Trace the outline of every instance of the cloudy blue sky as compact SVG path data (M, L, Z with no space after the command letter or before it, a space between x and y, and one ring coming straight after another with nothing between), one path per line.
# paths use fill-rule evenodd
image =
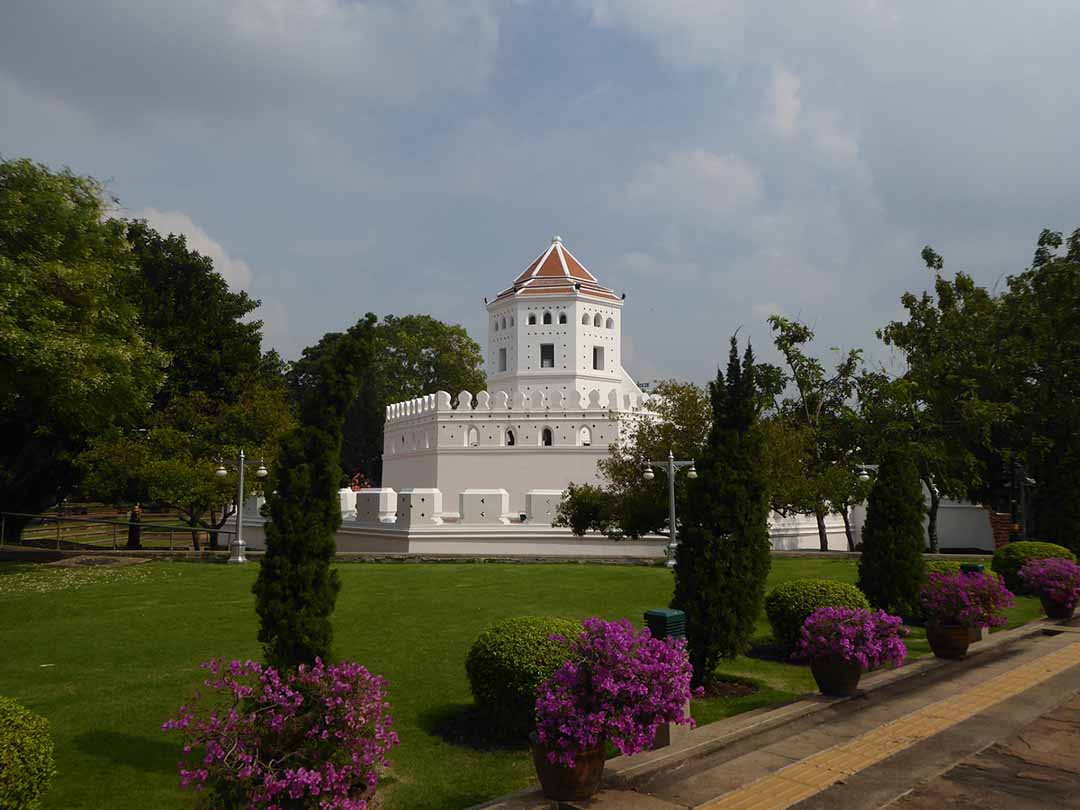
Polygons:
M877 362L890 362L873 331L899 312L899 294L928 284L918 251L927 243L987 285L1026 267L1039 229L1080 227L1080 2L917 0L402 0L5 0L0 16L0 156L25 156L102 178L130 215L146 217L161 230L183 232L230 280L261 300L267 341L290 359L327 331L344 329L364 313L427 313L462 324L484 342L483 298L503 288L557 234L602 281L626 293L625 364L635 377L709 378L726 351L726 337L739 325L763 352L770 341L765 318L775 312L802 318L817 330L819 348L863 346Z

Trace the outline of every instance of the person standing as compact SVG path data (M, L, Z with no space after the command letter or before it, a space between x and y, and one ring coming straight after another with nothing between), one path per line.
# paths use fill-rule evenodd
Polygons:
M128 549L141 549L141 516L142 512L140 504L135 503L130 511L128 527L127 546Z

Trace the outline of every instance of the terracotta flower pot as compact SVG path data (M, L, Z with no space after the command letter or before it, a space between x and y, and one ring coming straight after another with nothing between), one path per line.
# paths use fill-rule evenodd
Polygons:
M965 656L971 641L972 632L970 627L966 625L950 624L943 624L935 620L927 621L926 630L927 639L936 657L948 659L959 659Z
M1067 620L1072 618L1075 612L1076 606L1070 607L1066 607L1064 603L1050 600L1046 597L1040 594L1040 599L1044 611L1048 618L1058 620Z
M605 749L602 742L595 748L580 752L575 757L575 767L571 768L561 764L552 764L547 757L549 749L530 739L530 746L536 771L545 797L558 801L578 801L590 797L598 790L605 765Z
M848 662L836 657L812 659L810 663L811 671L821 693L826 695L833 696L847 697L856 694L859 681L864 670L858 662Z

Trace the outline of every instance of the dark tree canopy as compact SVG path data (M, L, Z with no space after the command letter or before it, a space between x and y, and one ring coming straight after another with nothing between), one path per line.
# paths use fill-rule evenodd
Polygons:
M139 310L140 321L157 346L173 356L164 385L157 396L160 405L176 395L200 391L217 398L235 402L260 372L262 321L243 321L260 305L243 291L231 291L223 277L215 270L211 259L189 249L183 235L162 236L143 221L128 222L127 234L139 271L133 278L129 294Z
M108 205L100 185L91 178L76 176L67 170L56 172L28 160L0 161L0 433L4 438L0 458L0 510L37 514L69 492L76 479L74 460L90 438L109 429L135 425L144 417L160 384L167 355L152 346L138 321L138 311L124 295L136 273L121 221L107 217ZM23 521L7 520L8 537L18 537Z
M443 390L455 395L464 390L476 393L486 387L481 350L462 326L446 324L429 316L414 315L399 317L388 315L374 327L375 352L369 359L359 358L354 366L362 381L358 394L346 412L341 463L343 478L361 472L373 484L381 480L383 433L386 405ZM289 385L294 394L306 385L306 380L343 338L342 333L328 333L314 346L307 348L289 372ZM366 323L374 315L368 314L360 323Z
M751 348L747 347L740 364L736 339L732 337L726 378L720 370L710 388L712 423L698 467L699 478L691 483L682 539L678 547L672 607L686 611L689 652L696 684L710 677L720 659L732 657L746 651L763 604L765 583L770 568L769 511L764 448L759 416L764 401Z

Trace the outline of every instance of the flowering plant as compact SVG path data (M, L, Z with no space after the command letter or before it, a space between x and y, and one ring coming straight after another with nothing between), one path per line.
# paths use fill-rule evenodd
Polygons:
M973 627L991 627L1006 624L1006 619L1000 612L1014 604L1014 597L998 576L982 573L958 573L952 574L930 573L928 583L920 590L919 601L925 616L942 624L952 624Z
M1047 600L1061 605L1067 609L1075 607L1080 598L1080 565L1064 558L1033 559L1020 569L1019 574L1021 581L1039 595Z
M548 761L574 768L576 753L594 748L609 739L624 756L637 753L652 744L658 728L665 722L694 724L684 709L692 694L690 685L692 670L686 651L686 639L654 639L647 628L638 633L626 619L609 623L595 617L583 621L584 633L569 642L572 658L537 688L535 740L548 748Z
M901 666L908 652L901 638L907 634L900 617L890 615L883 611L842 607L824 607L816 610L805 620L792 657L800 659L819 659L836 658L848 663L859 663L864 670L876 668L886 663Z
M201 666L211 674L203 683L218 698L202 713L185 704L162 728L182 732L188 761L178 763L182 787L209 790L208 804L216 808L259 808L263 810L298 810L303 807L324 810L365 810L376 789L379 767L389 765L385 755L398 742L384 697L384 680L358 664L345 662L327 667L317 658L315 665L280 674L276 669L250 661L209 661Z

